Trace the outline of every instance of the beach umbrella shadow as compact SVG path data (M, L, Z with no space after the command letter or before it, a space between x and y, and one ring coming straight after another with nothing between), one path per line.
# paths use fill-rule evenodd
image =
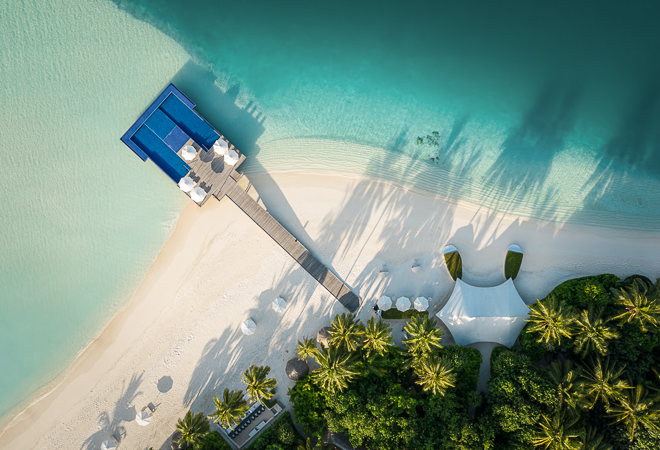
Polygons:
M160 393L166 393L171 390L173 385L173 381L171 377L169 376L163 376L158 380L157 387Z

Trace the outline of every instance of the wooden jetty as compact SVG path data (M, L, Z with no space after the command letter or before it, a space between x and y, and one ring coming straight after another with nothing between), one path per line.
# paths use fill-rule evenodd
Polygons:
M331 271L323 264L289 232L237 184L241 176L236 170L245 160L245 156L225 137L216 130L194 110L196 104L170 83L120 139L143 160L150 159L177 184L186 176L192 178L197 188L201 188L207 195L196 204L201 207L209 198L214 197L221 200L225 195L242 210L312 276L351 312L357 311L361 300ZM197 151L191 162L183 159L182 152L189 145ZM231 156L225 157L221 146L225 147L224 153L231 152ZM237 161L233 151L239 156Z

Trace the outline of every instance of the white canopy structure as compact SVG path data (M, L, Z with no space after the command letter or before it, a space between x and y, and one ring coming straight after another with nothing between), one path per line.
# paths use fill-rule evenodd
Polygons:
M225 156L224 157L224 162L231 166L235 165L238 161L239 157L238 153L234 150L229 150Z
M284 299L280 297L277 297L272 303L272 309L278 313L283 313L285 310L287 305Z
M182 152L182 157L187 161L191 161L196 157L197 153L193 146L187 145L183 147Z
M216 154L219 155L223 156L227 154L228 148L228 143L224 140L222 139L218 139L213 145L213 149Z
M152 415L149 411L145 410L141 411L136 414L136 421L139 425L143 426L147 426L150 422Z
M248 319L241 324L241 331L246 335L253 335L256 329L256 324L250 319Z
M392 306L392 299L387 296L383 296L378 299L377 304L377 305L379 309L384 311L389 310Z
M418 311L425 311L427 310L429 306L429 302L427 298L423 297L417 297L414 302L414 308Z
M178 184L178 185L182 191L186 192L190 192L195 186L195 182L192 178L188 176L183 176L185 177L182 177Z
M411 303L410 299L406 297L401 297L397 299L396 306L399 311L406 311L410 309Z
M117 442L111 439L109 439L104 441L103 441L101 445L101 450L115 450L117 447Z
M498 286L485 288L471 286L457 278L454 289L448 301L441 311L435 315L447 325L455 340L456 344L464 346L477 342L490 342L499 343L510 348L515 342L522 329L526 324L525 320L529 314L529 309L518 293L511 279Z
M198 203L202 202L206 196L206 192L200 187L196 187L191 191L190 195L191 199Z

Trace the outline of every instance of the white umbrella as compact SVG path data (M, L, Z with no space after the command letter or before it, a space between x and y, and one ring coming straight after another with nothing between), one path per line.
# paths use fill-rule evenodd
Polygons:
M213 145L213 149L215 153L222 156L227 154L228 148L228 144L225 140L221 139L218 139Z
M196 187L190 192L191 199L198 203L202 202L206 196L206 192L200 187Z
M247 320L241 324L241 331L246 335L253 335L256 329L256 324L250 319Z
M225 156L224 157L224 162L231 166L235 165L238 161L239 157L238 153L234 150L229 150Z
M117 447L117 443L113 440L108 439L108 440L103 441L101 445L101 450L115 450Z
M426 311L429 305L428 299L424 297L417 297L414 302L414 308L418 311Z
M144 426L148 425L149 424L152 417L152 414L148 411L144 410L139 412L136 415L136 421L139 425Z
M182 156L185 160L190 161L191 161L196 157L197 153L193 146L187 145L182 149Z
M411 303L410 299L406 297L401 297L397 299L396 306L399 311L406 311L410 309Z
M392 299L387 296L383 296L378 299L377 304L378 308L381 310L389 310L392 306Z
M284 299L280 297L277 297L272 303L272 309L277 312L282 314L285 310L287 305Z
M184 176L179 182L178 185L182 191L187 192L189 192L194 188L195 184L194 180L188 176Z

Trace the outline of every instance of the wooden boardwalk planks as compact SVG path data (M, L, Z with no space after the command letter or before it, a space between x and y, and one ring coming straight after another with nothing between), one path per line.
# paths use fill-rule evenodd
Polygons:
M237 185L233 176L225 179L220 192L214 193L218 199L225 195L229 198L272 238L310 274L314 278L322 285L344 306L351 312L356 312L360 305L360 299L333 273L313 255L303 245L241 188Z

